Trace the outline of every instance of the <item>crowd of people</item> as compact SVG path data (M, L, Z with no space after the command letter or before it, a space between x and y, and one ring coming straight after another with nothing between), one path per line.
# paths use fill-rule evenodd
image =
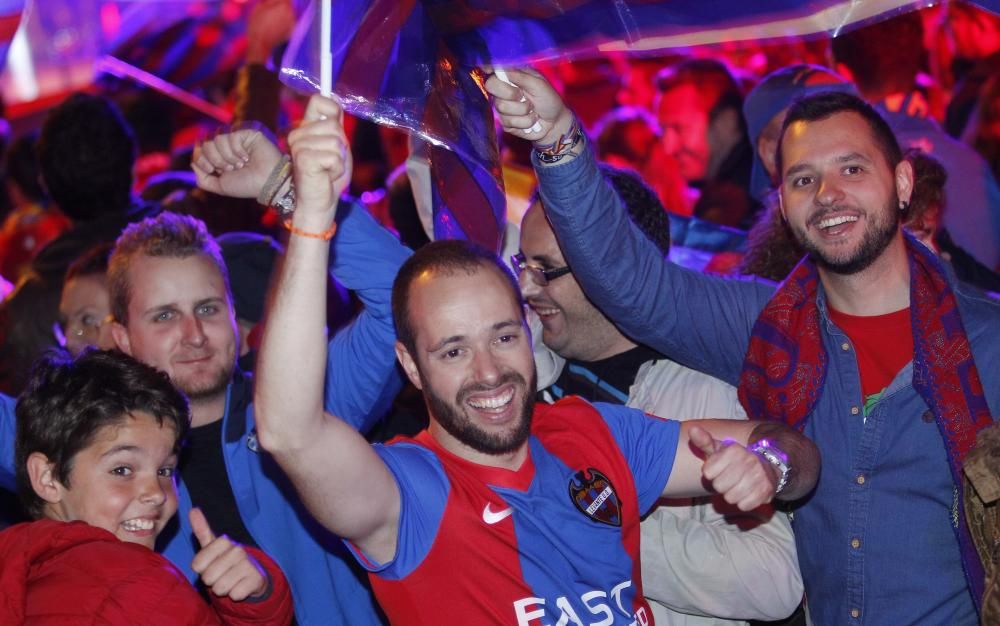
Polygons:
M1000 127L1000 17L958 0L861 26L830 39L747 43L511 68L482 82L497 117L512 225L500 250L434 237L420 194L429 176L401 133L347 115L336 99L297 96L284 90L268 62L295 25L288 0L260 0L249 18L254 40L229 96L235 123L222 129L131 85L106 81L53 107L39 127L5 139L0 278L0 624L623 624L1000 625L1000 341Z

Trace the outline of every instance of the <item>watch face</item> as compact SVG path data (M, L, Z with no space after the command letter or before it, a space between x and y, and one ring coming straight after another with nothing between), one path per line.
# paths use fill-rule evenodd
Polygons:
M279 212L283 216L291 214L295 209L295 198L293 193L291 191L277 201L274 206Z
M781 450L774 446L767 439L762 439L754 444L749 450L757 454L777 469L779 473L778 483L775 490L776 495L782 491L787 484L790 471L790 467L787 461L787 457Z

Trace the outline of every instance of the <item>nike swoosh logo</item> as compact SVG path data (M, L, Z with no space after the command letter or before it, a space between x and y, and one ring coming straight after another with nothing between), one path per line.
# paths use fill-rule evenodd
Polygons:
M509 507L505 509L495 512L491 510L490 503L488 503L484 508L482 516L484 521L488 524L493 525L503 520L512 514L513 510Z

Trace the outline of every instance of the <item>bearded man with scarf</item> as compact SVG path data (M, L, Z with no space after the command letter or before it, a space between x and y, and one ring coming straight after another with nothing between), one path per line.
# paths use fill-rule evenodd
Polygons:
M961 466L979 431L993 423L1000 410L1000 302L956 281L952 271L900 228L913 192L913 174L887 124L872 108L856 97L840 93L818 94L795 103L787 114L777 149L782 213L793 234L809 253L783 283L731 280L699 274L665 261L629 218L621 202L599 174L593 154L560 97L536 71L507 71L513 86L491 77L486 85L507 132L535 141L534 163L547 213L569 264L588 297L630 337L683 364L739 385L740 399L751 418L780 420L802 429L821 449L823 467L818 487L795 507L793 523L809 609L815 625L977 625L984 570L971 542L962 507Z

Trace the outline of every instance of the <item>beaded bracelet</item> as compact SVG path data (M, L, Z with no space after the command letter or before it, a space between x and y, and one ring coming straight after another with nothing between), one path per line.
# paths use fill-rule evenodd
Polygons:
M281 222L286 230L295 235L328 241L333 237L337 229L337 223L335 222L326 230L320 233L317 233L303 230L296 227L289 220Z

